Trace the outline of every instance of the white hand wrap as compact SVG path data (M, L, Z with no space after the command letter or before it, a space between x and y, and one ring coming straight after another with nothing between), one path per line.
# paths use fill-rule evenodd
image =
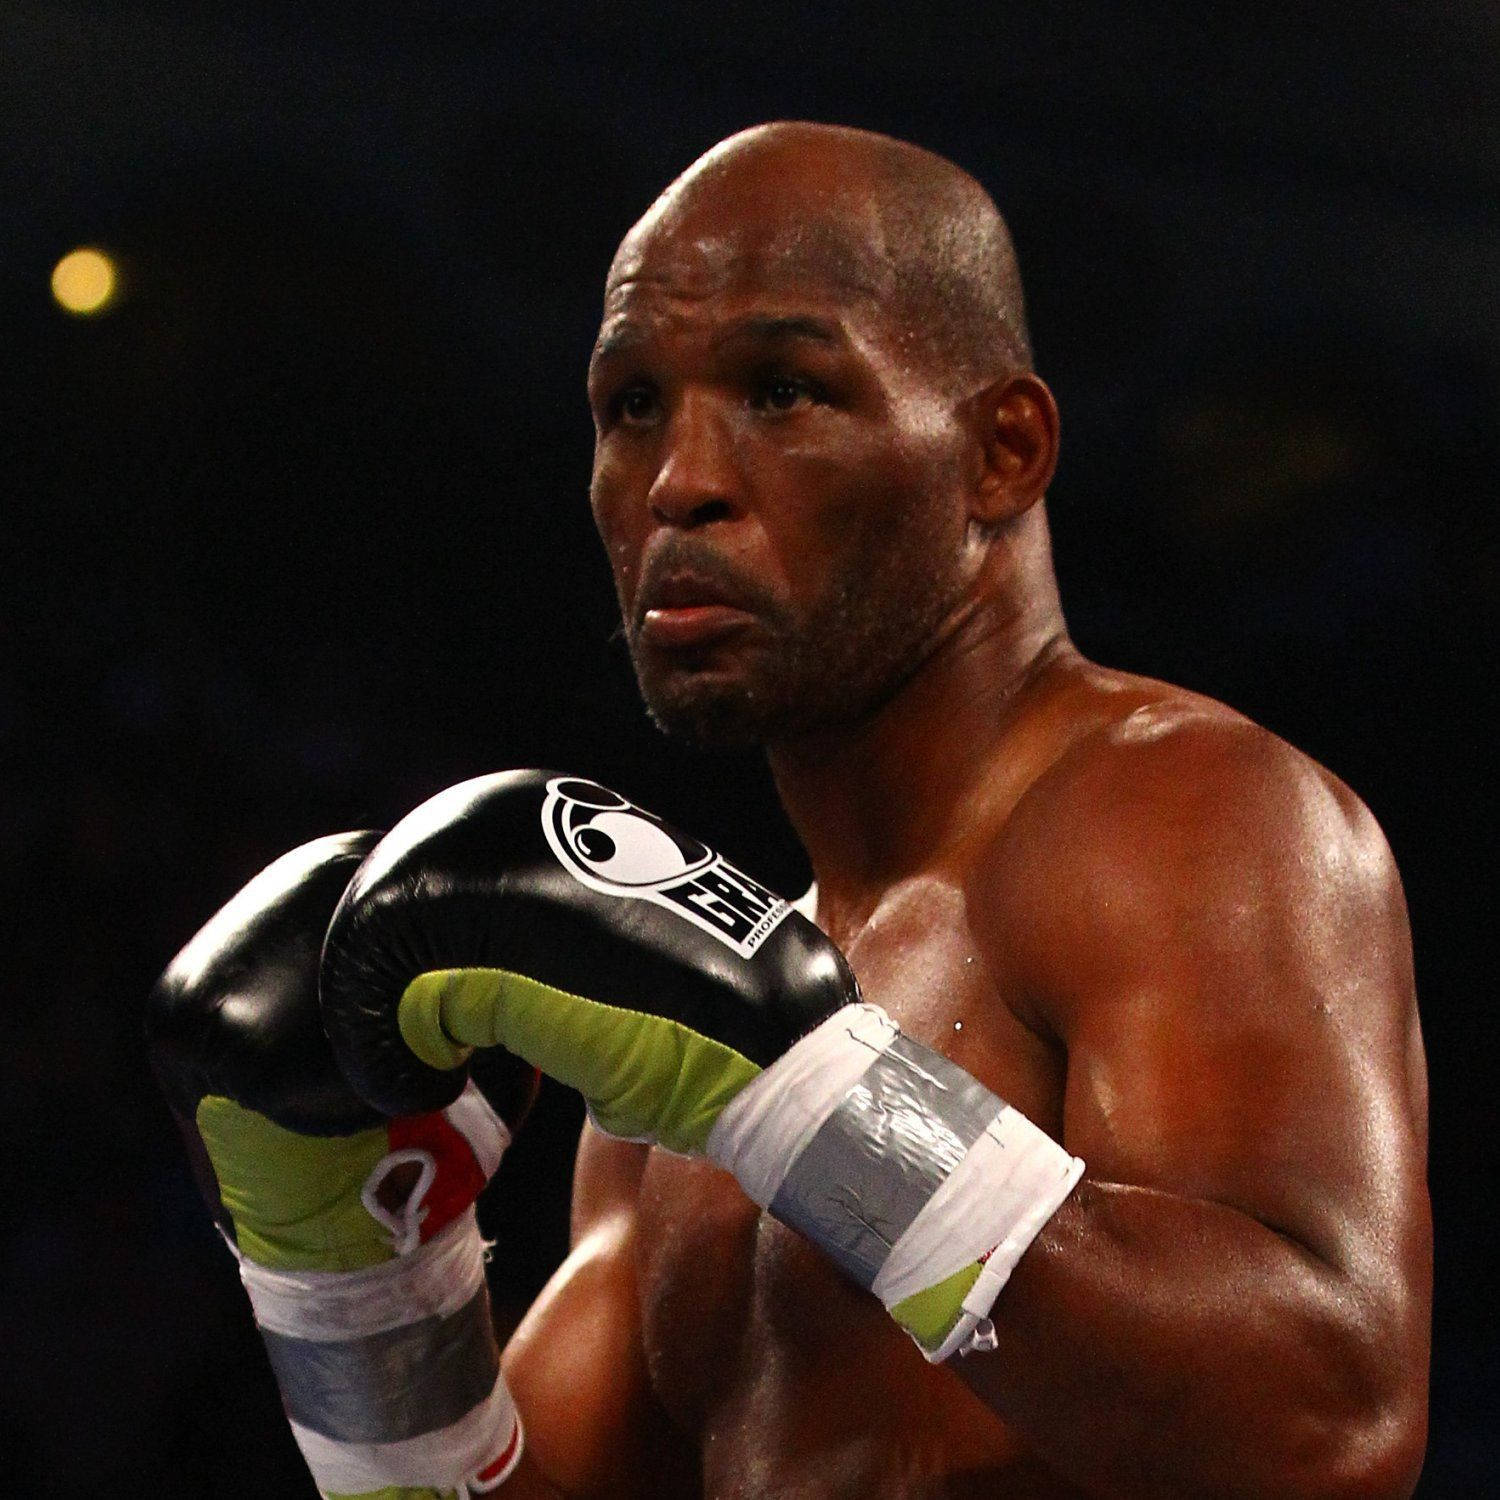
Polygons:
M722 1112L706 1145L710 1159L734 1172L748 1196L817 1243L853 1280L873 1291L888 1309L982 1261L957 1320L936 1347L922 1349L932 1361L993 1344L988 1313L1018 1260L1082 1175L1083 1163L951 1061L906 1037L881 1009L868 1005L849 1005L824 1022L738 1094Z
M274 1367L295 1438L321 1491L352 1494L394 1487L488 1491L509 1475L521 1457L523 1438L519 1417L499 1369L484 1279L484 1246L471 1208L421 1247L396 1259L354 1272L276 1271L239 1257L241 1274Z

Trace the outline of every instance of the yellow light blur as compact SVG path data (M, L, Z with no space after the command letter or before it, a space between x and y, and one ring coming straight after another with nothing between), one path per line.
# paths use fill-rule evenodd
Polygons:
M50 286L57 303L69 313L84 316L100 313L110 304L116 290L117 275L114 263L105 253L93 248L79 248L64 256L53 269Z

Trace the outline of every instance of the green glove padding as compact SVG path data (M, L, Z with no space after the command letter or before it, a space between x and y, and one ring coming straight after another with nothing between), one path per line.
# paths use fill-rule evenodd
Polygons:
M350 1271L387 1261L394 1255L389 1237L360 1201L363 1184L390 1149L387 1128L378 1126L346 1136L313 1136L296 1133L227 1098L208 1094L199 1102L195 1121L212 1162L223 1205L233 1219L239 1250L249 1259L268 1268L284 1270Z
M720 1111L762 1070L740 1053L673 1020L587 999L503 970L475 968L428 971L411 980L400 1000L397 1024L411 1051L431 1066L446 1070L462 1065L473 1048L500 1046L583 1094L596 1125L606 1133L629 1140L649 1140L679 1154L701 1154Z

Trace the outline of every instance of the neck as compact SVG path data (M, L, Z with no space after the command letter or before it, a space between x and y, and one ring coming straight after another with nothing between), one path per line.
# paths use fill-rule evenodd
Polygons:
M1054 661L1072 653L1048 559L1045 570L1027 570L1026 588L972 594L950 613L919 665L890 698L861 720L774 744L767 753L780 798L811 859L822 911L867 912L882 891L956 836L1003 748L1007 729L1030 688Z

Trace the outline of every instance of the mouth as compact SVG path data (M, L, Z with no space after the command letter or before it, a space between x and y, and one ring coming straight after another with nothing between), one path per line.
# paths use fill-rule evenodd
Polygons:
M754 612L729 589L714 579L690 573L674 573L645 589L638 613L638 632L641 638L657 648L682 650L705 647L739 631L754 622Z

